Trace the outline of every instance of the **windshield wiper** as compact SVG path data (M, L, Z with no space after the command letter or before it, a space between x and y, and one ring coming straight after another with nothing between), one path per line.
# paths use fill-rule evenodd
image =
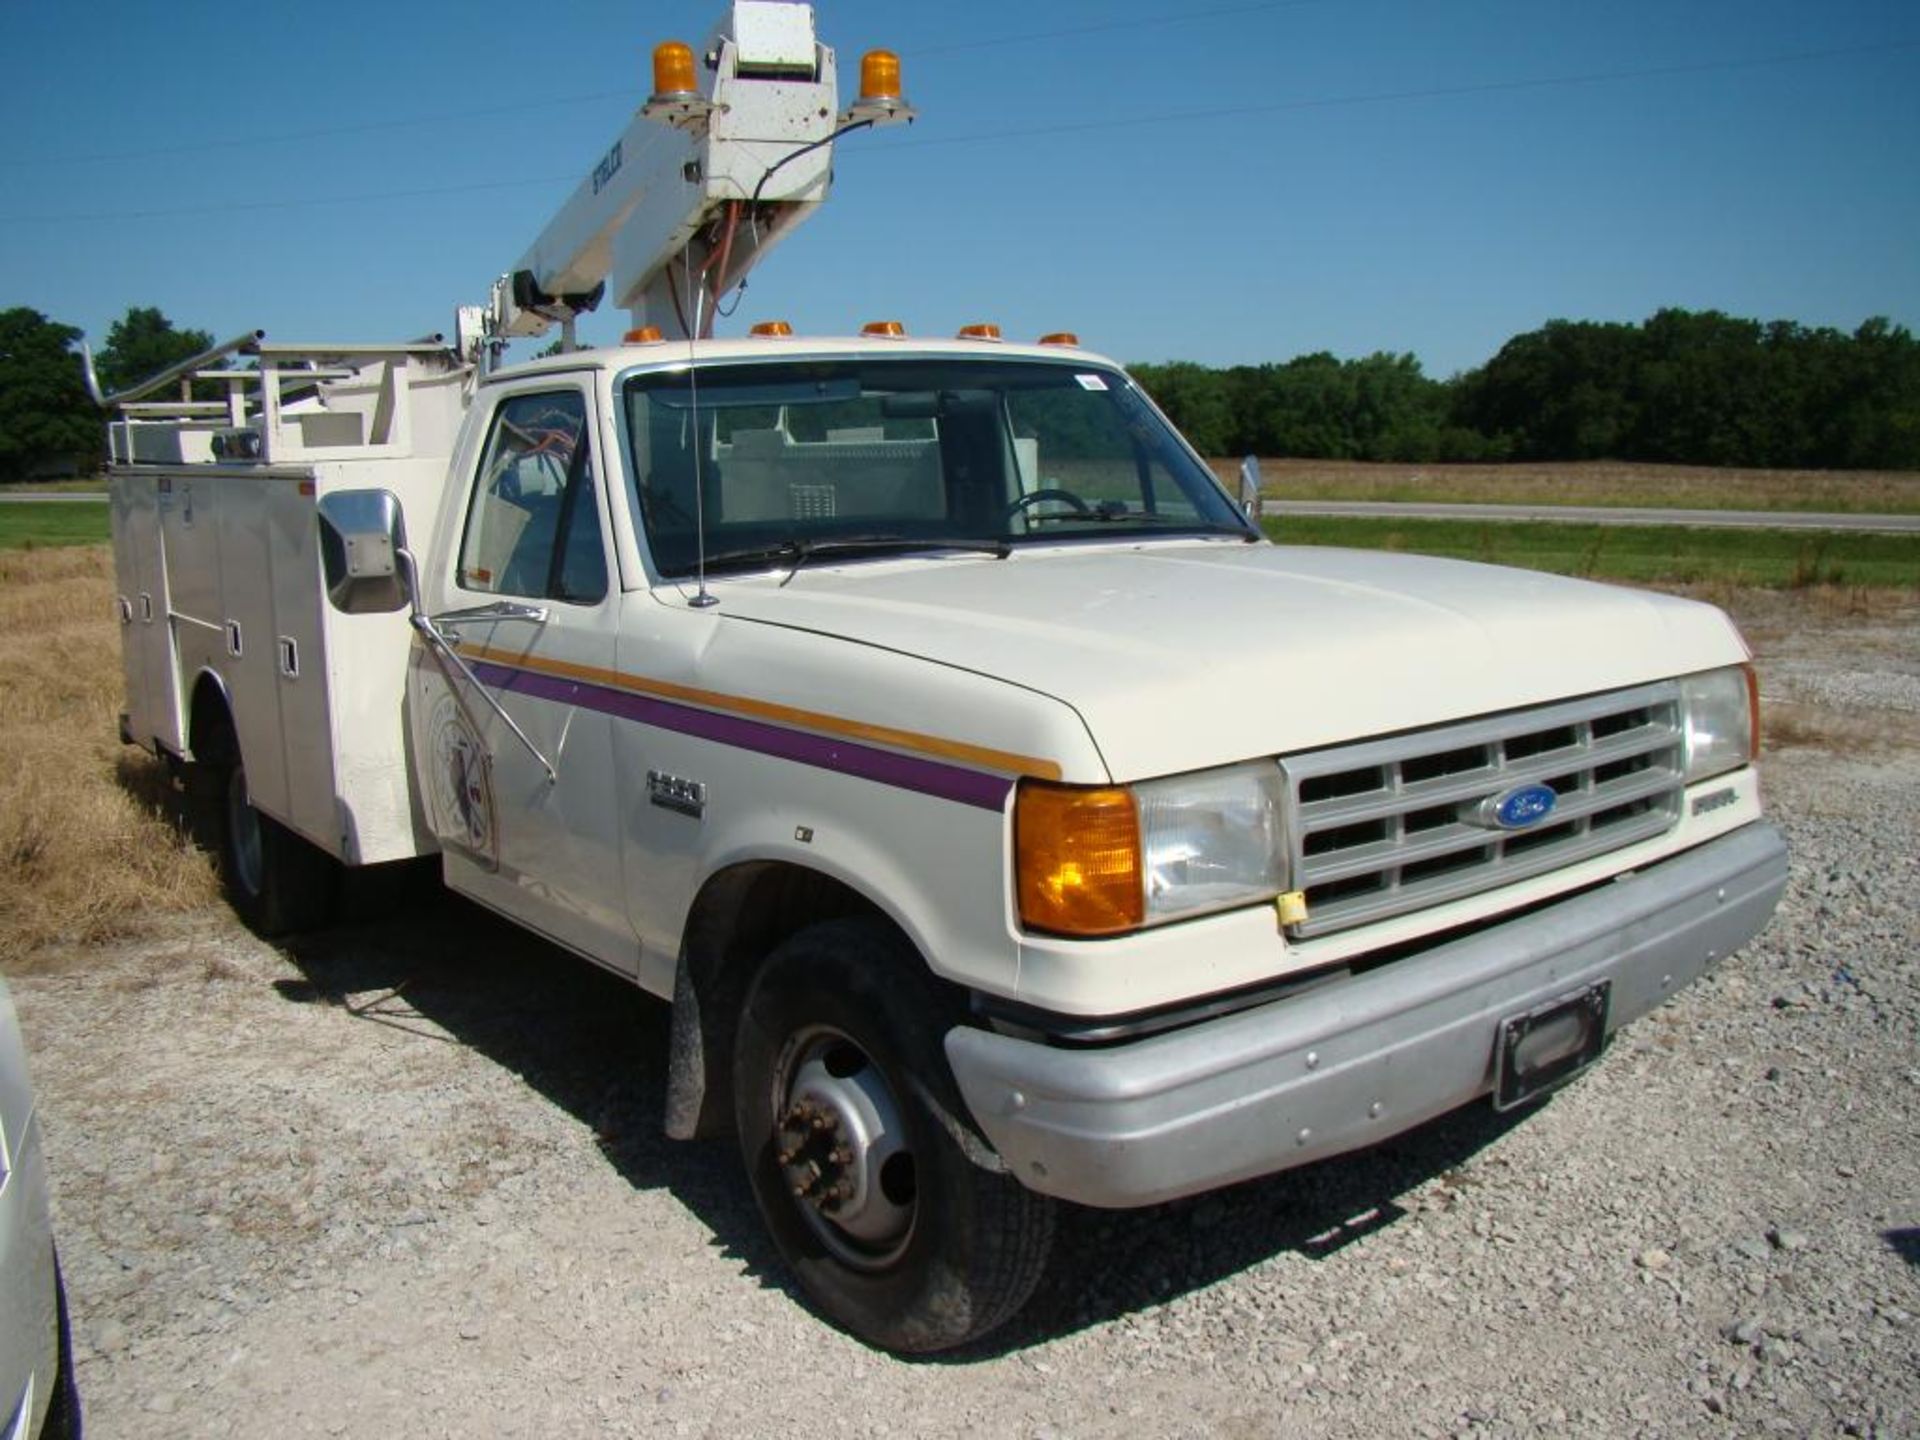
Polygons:
M1047 523L1078 523L1094 528L1110 524L1119 525L1129 524L1183 530L1196 533L1241 535L1240 527L1229 527L1195 517L1181 517L1149 511L1118 511L1090 510L1085 512L1067 511L1030 514L1027 518L1028 525Z
M987 554L1002 560L1011 554L1011 546L1004 540L969 537L917 537L897 535L839 536L812 540L785 540L773 545L717 552L706 557L708 567L757 564L787 564L790 568L782 586L814 559L865 553L909 553L917 551L963 551Z
M964 551L988 554L1003 561L1011 554L1011 547L1006 541L966 537L914 537L875 535L792 542L795 552L789 574L780 582L783 589L803 567L815 559L840 554L878 553L907 553L920 550Z

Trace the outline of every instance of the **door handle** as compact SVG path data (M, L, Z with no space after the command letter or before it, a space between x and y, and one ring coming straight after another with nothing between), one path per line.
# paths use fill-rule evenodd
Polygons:
M508 601L497 601L491 603L449 611L429 617L436 626L469 622L521 621L539 625L547 623L550 613L547 607Z

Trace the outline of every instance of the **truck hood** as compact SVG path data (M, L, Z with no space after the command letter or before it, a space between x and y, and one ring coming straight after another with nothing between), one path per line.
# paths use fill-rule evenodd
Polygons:
M1018 551L1004 561L964 554L805 568L788 581L728 584L720 614L876 646L996 678L1056 698L1079 713L1111 774L1067 778L1132 780L1409 729L1743 661L1749 653L1727 617L1709 605L1518 569L1389 553L1199 541Z

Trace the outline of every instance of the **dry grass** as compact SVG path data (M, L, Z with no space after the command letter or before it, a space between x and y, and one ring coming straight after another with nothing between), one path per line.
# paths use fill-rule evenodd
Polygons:
M1597 462L1554 464L1450 465L1353 462L1262 458L1263 494L1279 500L1331 500L1454 503L1550 504L1876 513L1920 513L1920 473L1766 470ZM1238 458L1210 462L1232 493L1238 494Z
M178 801L161 764L118 744L121 685L117 628L111 613L111 555L103 546L0 552L0 750L10 761L0 775L0 968L19 970L32 952L55 941L90 942L143 932L157 916L205 905L218 894L208 860L185 840L176 825Z

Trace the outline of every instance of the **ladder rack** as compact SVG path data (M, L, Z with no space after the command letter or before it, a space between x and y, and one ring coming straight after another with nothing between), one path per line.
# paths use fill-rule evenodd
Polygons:
M412 341L354 344L269 342L258 329L208 349L122 391L102 395L89 356L86 379L98 403L116 413L108 430L114 463L262 465L311 463L324 460L403 459L450 454L472 371L437 334ZM178 396L148 399L177 384Z

